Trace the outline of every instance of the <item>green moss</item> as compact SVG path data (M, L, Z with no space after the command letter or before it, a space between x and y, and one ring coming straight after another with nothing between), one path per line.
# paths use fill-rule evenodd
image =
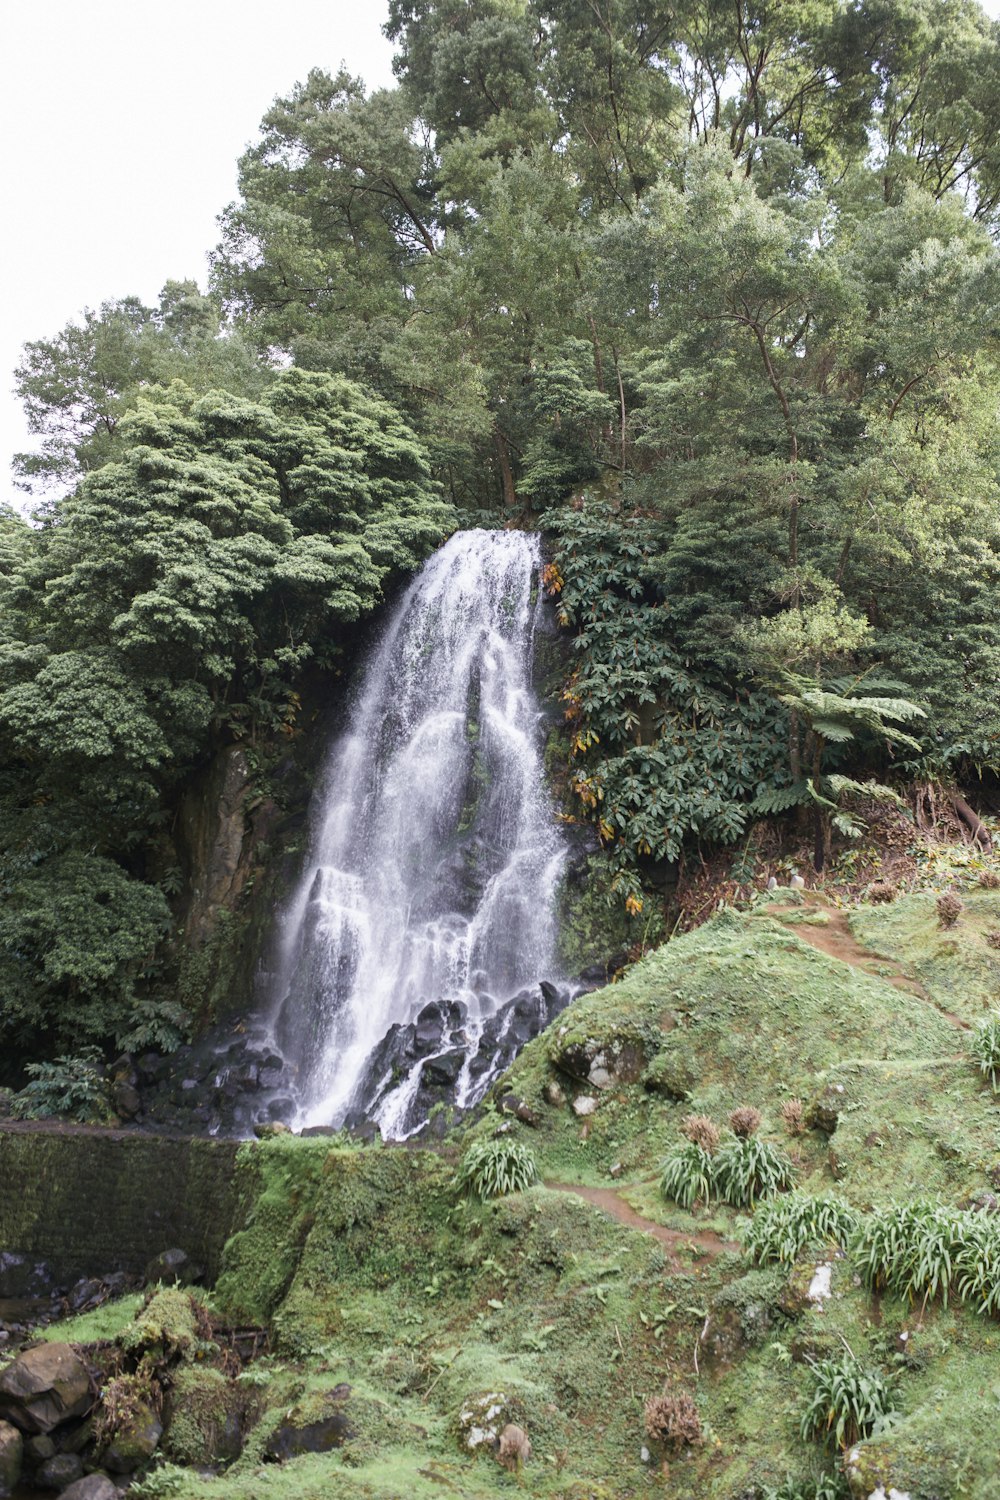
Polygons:
M245 1228L235 1234L227 1244L221 1273L214 1293L220 1310L233 1319L264 1323L274 1313L293 1276L301 1248L313 1221L313 1208L329 1145L327 1140L280 1136L245 1144L238 1157L237 1170L243 1191L252 1204Z
M611 870L603 855L597 854L587 860L585 877L564 880L558 896L558 956L564 972L570 975L578 975L594 965L620 964L622 956L644 933L626 913L622 899L611 891ZM656 925L645 933L646 942L654 943L663 935Z
M123 1348L135 1355L153 1351L162 1358L189 1354L200 1339L194 1293L178 1288L159 1288L140 1310L134 1320L122 1330L119 1340Z
M135 1293L106 1303L95 1309L44 1327L37 1332L37 1337L42 1341L90 1344L113 1341L118 1338L133 1321L143 1306L146 1297L141 1293Z
M963 910L954 928L942 929L936 913L936 895L933 891L910 894L887 905L861 907L850 915L850 927L860 942L876 953L896 960L924 986L937 1005L974 1025L1000 998L1000 951L987 944L986 933L1000 929L1000 891L966 891L962 893Z
M281 1137L242 1148L239 1171L254 1208L227 1248L218 1301L233 1317L267 1322L276 1355L235 1383L216 1371L182 1391L178 1454L208 1443L230 1398L256 1401L247 1447L225 1476L179 1489L180 1500L249 1500L459 1494L476 1500L527 1492L541 1500L619 1500L653 1491L664 1477L642 1459L645 1402L669 1380L692 1392L701 1415L704 1443L671 1461L666 1487L675 1500L733 1500L830 1467L828 1456L799 1436L811 1360L851 1350L896 1380L901 1420L857 1450L860 1478L928 1500L997 1500L992 1435L999 1325L964 1310L869 1299L844 1256L832 1261L830 1296L818 1307L807 1296L818 1260L806 1255L789 1271L756 1269L723 1242L738 1238L740 1216L725 1208L694 1215L662 1201L656 1167L688 1112L706 1112L723 1125L730 1109L751 1102L764 1111L763 1133L794 1154L797 1184L809 1192L836 1190L859 1207L930 1190L953 1202L987 1185L1000 1154L1000 1114L965 1053L963 1034L930 1001L817 951L760 904L753 914L720 918L643 960L618 984L579 1000L521 1055L504 1083L533 1104L540 1125L505 1122L532 1150L548 1181L609 1186L632 1208L671 1231L664 1243L572 1194L541 1186L486 1204L460 1197L453 1185L456 1151L497 1129L497 1115L486 1112L441 1152ZM502 1389L535 1448L520 1483L488 1455L476 1460L461 1449L457 1416L471 1395ZM340 1450L276 1464L263 1461L269 1436L289 1412L305 1423L343 1383L354 1437ZM570 1107L584 1083L565 1071L568 1049L597 1047L618 1058L629 1048L628 1082L613 1078L586 1119ZM782 1101L828 1094L839 1106L829 1131L788 1135L780 1114Z

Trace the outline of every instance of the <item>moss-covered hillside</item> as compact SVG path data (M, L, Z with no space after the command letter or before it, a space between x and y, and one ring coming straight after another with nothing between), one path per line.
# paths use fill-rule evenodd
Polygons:
M177 1466L213 1456L212 1436L237 1406L250 1432L240 1457L214 1478L180 1466L152 1473L142 1493L217 1500L534 1496L571 1500L668 1494L683 1500L795 1500L897 1493L919 1500L1000 1497L993 1431L1000 1390L1000 1322L959 1301L868 1293L852 1255L833 1245L808 1248L794 1264L755 1264L741 1247L749 1212L717 1204L685 1210L661 1197L657 1163L682 1142L682 1120L708 1115L725 1134L729 1112L751 1104L764 1115L758 1136L789 1158L798 1192L835 1195L859 1212L929 1194L956 1208L978 1196L985 1223L1000 1170L1000 1112L969 1053L971 1029L1000 992L1000 951L987 939L1000 925L1000 893L971 891L955 926L942 928L932 894L844 913L780 891L745 916L725 914L646 958L621 983L581 999L523 1053L503 1084L508 1098L471 1127L474 1139L502 1131L531 1148L543 1182L487 1204L458 1193L452 1180L470 1131L431 1151L281 1136L244 1147L241 1169L256 1200L249 1226L230 1241L214 1305L235 1326L269 1328L272 1350L238 1375L230 1365L175 1376L164 1453ZM802 1437L801 1418L826 1358L885 1379L891 1411L863 1441L829 1445ZM649 1436L647 1402L666 1391L696 1404L701 1440L690 1445ZM534 1450L521 1471L501 1467L489 1441L470 1451L469 1430L510 1421L525 1429ZM338 1441L325 1452L297 1455L293 1434L333 1420Z

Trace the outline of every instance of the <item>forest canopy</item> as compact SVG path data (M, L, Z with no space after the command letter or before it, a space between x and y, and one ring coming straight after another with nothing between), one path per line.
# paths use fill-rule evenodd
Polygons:
M40 450L19 460L20 476L43 500L30 522L0 514L1 1037L72 1030L134 1046L140 1010L153 1030L184 1025L169 1007L149 1022L149 980L176 895L161 872L163 834L185 776L227 739L280 732L306 662L328 662L344 625L365 615L456 523L537 525L550 541L549 587L577 653L567 692L572 786L617 866L621 896L638 903L644 867L703 842L733 842L762 814L803 806L815 820L820 864L835 829L849 836L851 791L914 775L966 782L1000 773L1000 508L997 503L997 335L1000 324L1000 31L972 0L762 0L732 8L709 0L392 0L387 31L396 46L396 86L371 92L349 74L315 71L272 104L239 167L239 197L222 212L209 289L172 281L154 309L126 297L27 347L16 377Z

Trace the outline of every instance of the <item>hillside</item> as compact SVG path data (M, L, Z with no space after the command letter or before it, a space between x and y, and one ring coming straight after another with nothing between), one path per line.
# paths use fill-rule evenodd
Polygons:
M217 1446L229 1411L248 1428L244 1450L220 1478L155 1468L139 1494L254 1500L275 1496L467 1496L626 1497L663 1489L679 1497L742 1497L780 1495L838 1494L838 1453L798 1433L816 1362L850 1353L891 1382L894 1419L881 1433L845 1445L851 1494L905 1493L918 1500L998 1494L991 1438L997 1322L958 1300L867 1293L853 1258L821 1238L790 1263L755 1263L740 1247L750 1217L722 1204L685 1210L661 1196L657 1166L692 1113L724 1124L731 1110L753 1104L764 1114L761 1135L791 1159L795 1194L834 1195L863 1214L927 1194L951 1207L976 1202L990 1223L999 1164L996 1104L969 1054L969 1033L996 999L1000 952L987 938L1000 927L1000 892L971 887L955 926L942 929L931 892L843 911L780 889L743 914L725 913L642 959L620 983L581 999L519 1057L498 1094L523 1117L493 1109L435 1150L280 1135L241 1148L250 1218L227 1246L222 1274L207 1302L219 1324L268 1329L267 1351L238 1371L211 1343L163 1354L168 1424L161 1451L173 1464L198 1463ZM542 1182L486 1203L460 1194L453 1181L458 1158L472 1140L500 1135L531 1147ZM462 1427L481 1425L476 1402L483 1398L529 1434L533 1452L520 1478L501 1469L488 1442L478 1458L465 1451ZM656 1442L645 1431L644 1407L666 1384L694 1398L702 1432L693 1446ZM336 1447L298 1456L289 1431L335 1417ZM94 1336L71 1322L49 1330L59 1340ZM102 1337L114 1332L115 1311L103 1310Z

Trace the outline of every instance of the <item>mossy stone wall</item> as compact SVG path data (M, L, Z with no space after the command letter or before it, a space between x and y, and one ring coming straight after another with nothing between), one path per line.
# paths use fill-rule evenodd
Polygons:
M243 1221L243 1203L234 1170L239 1141L162 1137L124 1132L23 1125L0 1129L0 1251L44 1261L58 1282L118 1270L141 1272L152 1258L168 1248L181 1247L203 1267L210 1281L217 1275L224 1241Z

